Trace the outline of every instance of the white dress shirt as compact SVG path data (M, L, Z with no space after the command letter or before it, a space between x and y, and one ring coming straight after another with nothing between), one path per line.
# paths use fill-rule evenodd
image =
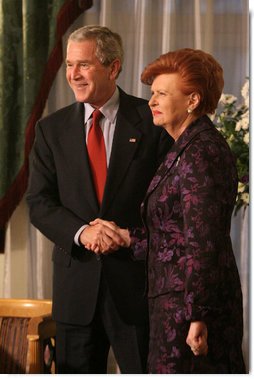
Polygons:
M111 98L99 109L104 116L100 120L100 126L103 133L106 151L107 163L107 167L109 166L109 162L111 153L114 134L115 130L117 113L119 106L119 91L117 87L115 91ZM86 138L86 143L87 141L88 134L92 124L92 120L91 116L94 110L94 108L88 103L84 103L85 112L84 113L84 119ZM88 225L83 225L77 232L74 237L74 243L80 246L79 237L81 233Z

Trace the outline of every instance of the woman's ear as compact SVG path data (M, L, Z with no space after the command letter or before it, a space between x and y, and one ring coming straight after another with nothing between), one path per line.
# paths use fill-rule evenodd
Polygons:
M195 92L194 92L189 95L189 108L192 108L190 109L195 110L198 106L200 103L201 98L199 93Z

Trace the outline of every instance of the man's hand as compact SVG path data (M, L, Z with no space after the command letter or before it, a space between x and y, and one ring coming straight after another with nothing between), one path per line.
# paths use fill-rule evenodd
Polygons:
M90 221L90 226L85 229L81 234L80 239L86 248L93 251L97 254L106 254L117 250L121 247L130 247L130 240L129 231L126 229L122 229L113 222L100 219L97 219L91 222ZM82 234L88 229L87 233L83 237Z
M98 223L96 224L87 226L82 232L80 235L80 240L81 244L85 246L87 249L91 250L97 254L103 254L108 253L114 251L118 249L118 245L112 239L109 235L111 230L107 230L108 228Z

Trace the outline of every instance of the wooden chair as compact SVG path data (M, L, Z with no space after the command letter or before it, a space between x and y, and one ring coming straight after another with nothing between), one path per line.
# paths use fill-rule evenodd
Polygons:
M0 373L14 374L21 373L25 374L32 373L55 373L54 357L55 335L55 322L51 319L52 302L49 300L13 299L0 299Z

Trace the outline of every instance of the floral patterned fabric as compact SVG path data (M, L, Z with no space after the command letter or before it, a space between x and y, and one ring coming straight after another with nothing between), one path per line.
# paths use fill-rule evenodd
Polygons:
M147 250L148 295L150 311L150 349L148 363L149 373L245 373L241 348L243 328L241 287L230 238L230 225L237 192L237 174L234 159L228 145L206 115L188 127L175 143L158 170L151 183L142 206L142 213L147 232L139 230L131 231L135 259L141 259ZM208 331L208 343L209 351L206 357L195 357L185 341L188 333L190 321L201 320L207 323Z

